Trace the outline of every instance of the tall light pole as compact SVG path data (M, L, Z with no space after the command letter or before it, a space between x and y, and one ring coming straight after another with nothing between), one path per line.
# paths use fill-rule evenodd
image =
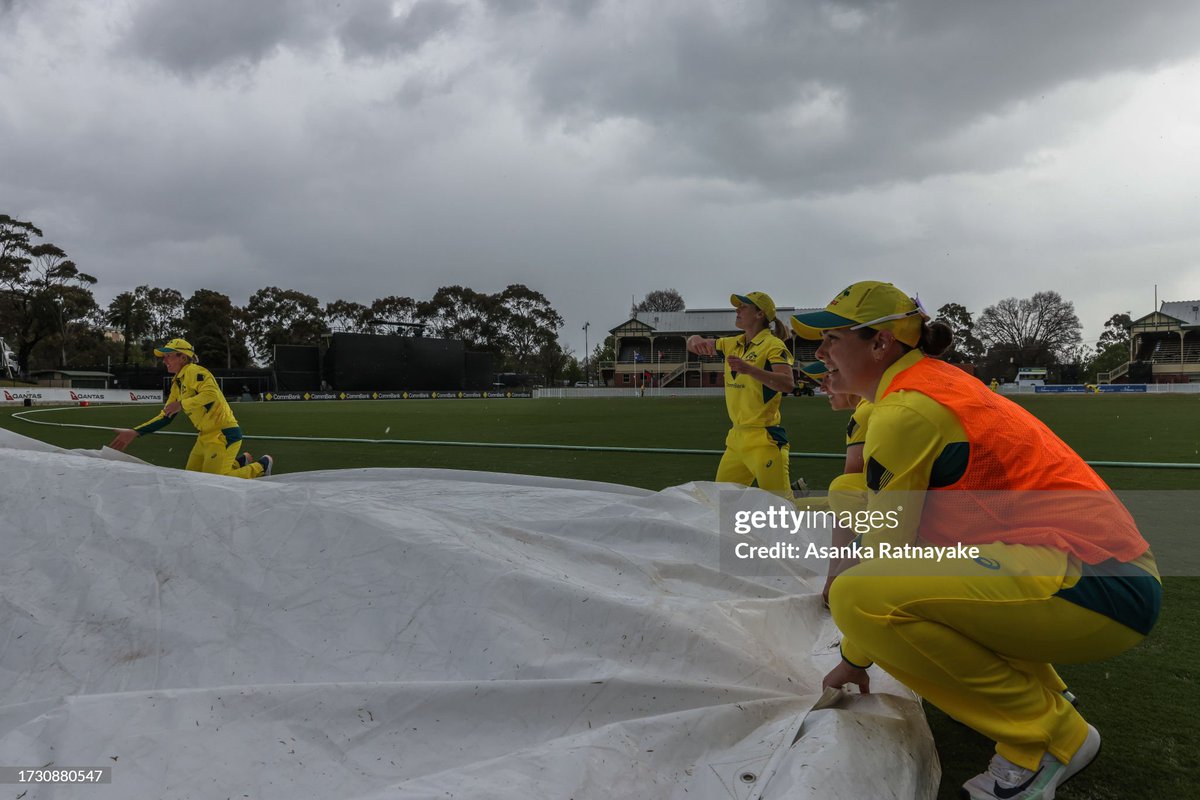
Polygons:
M588 339L588 330L590 326L590 321L585 321L582 329L585 335L584 373L585 381L585 385L590 386Z

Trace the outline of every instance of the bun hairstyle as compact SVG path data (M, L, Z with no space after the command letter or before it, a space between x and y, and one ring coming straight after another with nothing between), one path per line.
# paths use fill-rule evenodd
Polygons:
M922 320L919 340L916 348L910 346L903 342L895 340L905 353L917 348L926 355L932 357L939 357L950 348L954 340L953 330L948 324L939 320L932 321ZM881 328L860 328L857 332L863 340L871 339L879 333Z
M953 343L954 339L953 331L949 325L939 320L933 321L923 321L918 347L926 356L937 357L949 350Z

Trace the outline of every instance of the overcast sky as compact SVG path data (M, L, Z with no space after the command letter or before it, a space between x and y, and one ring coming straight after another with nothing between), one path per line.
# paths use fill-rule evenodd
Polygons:
M566 318L562 339L581 354L584 321L591 321L589 344L628 316L630 301L656 288L676 287L692 308L723 306L731 292L768 291L780 305L821 305L852 280L888 279L935 307L957 301L976 314L999 299L1053 288L1074 302L1090 341L1113 312L1150 313L1157 283L1159 300L1200 299L1200 4L1187 0L1140 3L1111 0L805 3L800 0L341 0L0 0L0 212L34 222L98 282L100 303L139 284L226 292L238 304L269 284L364 303L392 293L427 299L440 285L461 284L490 293L519 282L543 292Z

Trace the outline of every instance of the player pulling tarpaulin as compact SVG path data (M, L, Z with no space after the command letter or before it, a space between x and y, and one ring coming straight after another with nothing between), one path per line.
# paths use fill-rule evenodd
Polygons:
M265 455L256 460L248 453L238 454L243 436L239 425L217 382L210 372L201 366L192 345L183 339L177 338L154 350L155 355L162 358L167 371L173 376L167 402L158 415L133 429L117 429L117 435L109 445L113 450L124 451L133 440L161 429L170 424L179 412L183 411L199 433L188 459L186 470L244 478L254 478L270 475L273 467L273 456Z
M1051 664L1104 660L1133 647L1149 633L1160 613L1161 587L1154 556L1125 507L1084 460L1035 417L960 370L934 358L948 347L949 335L939 335L919 303L888 283L865 281L849 286L821 311L794 315L793 328L803 337L822 340L816 356L828 367L830 389L875 400L863 450L867 509L904 511L897 526L871 529L862 544L879 549L891 545L974 545L982 556L956 563L919 559L867 559L835 578L828 597L832 614L842 632L842 662L823 680L826 687L854 683L866 691L873 662L938 707L996 742L996 753L987 771L966 782L961 796L973 800L1050 800L1061 784L1089 764L1099 751L1100 735L1063 696L1065 686Z

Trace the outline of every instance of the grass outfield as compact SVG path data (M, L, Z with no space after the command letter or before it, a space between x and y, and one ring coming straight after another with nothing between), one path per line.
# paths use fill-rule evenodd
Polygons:
M728 425L721 398L642 398L624 397L608 399L296 402L237 404L233 406L255 456L266 451L278 457L278 473L377 466L439 467L527 473L615 482L655 489L712 476L718 458L710 455L663 455L295 441L255 441L256 436L272 436L530 443L721 450ZM1200 463L1200 441L1195 420L1200 416L1200 395L1031 397L1020 400L1089 460ZM821 487L841 470L838 459L797 459L798 452L841 453L847 412L832 412L821 398L787 398L784 421L793 445L792 472ZM31 420L104 426L133 426L151 416L152 407L94 406L33 413ZM96 448L112 437L107 432L35 425L9 418L22 408L7 408L0 412L0 425L66 447ZM1120 488L1200 488L1200 471L1100 469L1105 478ZM182 467L191 443L182 436L155 435L134 443L129 452L160 466ZM166 430L190 434L188 422L181 420Z
M720 398L620 398L613 399L390 401L240 404L234 407L255 456L267 451L278 458L277 472L388 466L453 468L538 474L622 483L654 489L712 477L718 456L356 443L254 440L254 436L275 436L534 443L720 450L728 425ZM1196 756L1200 749L1200 577L1166 579L1163 615L1151 637L1132 652L1098 665L1065 665L1060 671L1079 697L1081 712L1106 735L1102 757L1059 795L1064 798L1192 797L1200 777ZM1089 460L1200 463L1200 395L1022 397L1018 400ZM955 798L959 784L986 767L992 744L929 707L929 716L945 772L940 798ZM840 453L847 414L832 412L822 398L787 398L783 417L795 452ZM1200 470L1100 468L1101 475L1117 489L1200 489ZM108 431L34 425L11 416L22 408L0 409L0 426L67 448L97 448L112 438ZM111 406L39 411L31 420L105 426L132 426L151 416L153 407ZM191 437L155 435L134 443L129 452L155 464L180 468L191 446ZM819 488L841 471L839 459L792 458L791 470ZM172 426L182 433L191 429L182 419Z

